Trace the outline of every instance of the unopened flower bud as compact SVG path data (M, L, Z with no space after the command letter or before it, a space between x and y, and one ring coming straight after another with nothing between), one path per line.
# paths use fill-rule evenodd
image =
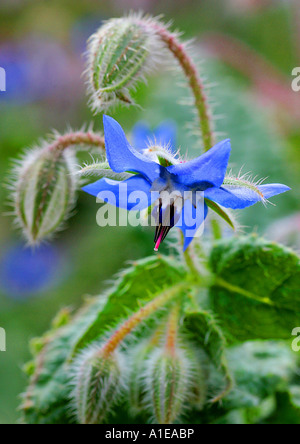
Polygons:
M169 353L163 348L154 351L148 362L145 377L148 402L151 407L151 412L156 423L163 424L171 424L177 421L186 410L188 405L191 406L191 400L194 400L195 394L194 390L196 377L194 363L192 357L182 349L176 349L173 353Z
M88 50L88 58L87 77L88 87L91 98L91 105L94 111L101 111L106 110L111 106L119 103L128 104L132 104L132 99L129 91L135 88L139 80L144 80L144 75L149 71L153 70L157 56L161 51L162 46L154 31L147 26L147 20L143 19L140 15L132 15L127 17L108 20L90 39Z
M146 366L149 354L152 352L154 347L151 342L146 340L141 343L134 348L131 352L130 357L131 367L129 376L128 380L129 392L129 402L130 408L133 414L141 411L144 407L144 374L146 370Z
M12 183L14 212L17 224L22 228L24 235L30 245L40 244L40 242L49 238L58 230L68 217L73 206L75 198L76 184L76 177L73 171L75 162L71 153L67 151L50 149L46 146L45 148L37 149L24 156L15 172L16 177L14 182Z
M74 388L72 392L72 401L74 409L76 413L77 419L80 424L100 424L104 422L111 410L122 395L124 387L124 373L123 369L126 368L123 361L123 357L121 353L115 352L107 356L103 354L98 346L92 346L90 349L84 352L75 359L72 370L73 375L72 380L72 384Z

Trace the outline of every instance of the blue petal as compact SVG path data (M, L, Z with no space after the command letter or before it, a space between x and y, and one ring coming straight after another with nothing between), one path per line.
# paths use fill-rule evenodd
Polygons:
M132 148L127 140L124 132L121 127L113 118L106 116L103 117L104 124L105 142L107 157L111 169L116 172L121 172L130 171L140 173L151 182L154 182L160 175L161 166L158 164L150 160Z
M149 127L147 123L142 121L140 121L133 127L132 134L132 143L135 149L141 152L142 151L148 147L148 143L151 138L151 132Z
M242 209L253 205L256 203L272 197L290 190L290 188L284 185L280 184L268 184L257 186L258 190L262 193L263 197L258 193L248 188L242 187L224 186L220 188L212 188L205 191L205 197L227 208L238 209Z
M266 199L268 199L279 194L281 194L283 193L291 190L291 188L285 185L281 184L266 184L264 185L259 185L258 188L262 193Z
M171 120L170 120L163 122L156 128L155 133L155 139L158 144L166 146L166 145L169 146L172 150L174 153L176 149L177 129L175 122Z
M103 178L96 182L82 188L82 190L89 194L99 198L112 205L129 210L133 209L140 210L147 208L158 198L158 193L150 192L151 188L151 184L144 178L140 175L136 175L122 182Z
M176 225L182 232L184 236L184 244L183 249L186 250L194 238L198 231L201 225L205 220L207 216L208 212L208 207L204 202L204 208L200 210L200 214L197 215L201 217L196 217L197 211L190 200L186 200L183 207L182 216L181 220ZM199 212L199 206L198 209Z
M221 142L212 148L207 152L201 156L191 161L184 163L168 167L168 171L178 177L175 180L190 188L203 190L209 187L220 187L223 183L227 168L231 150L230 139Z

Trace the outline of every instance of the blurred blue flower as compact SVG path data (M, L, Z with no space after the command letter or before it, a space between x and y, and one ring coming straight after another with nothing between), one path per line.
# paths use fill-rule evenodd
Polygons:
M76 71L74 64L60 44L54 40L38 35L32 35L19 42L6 41L0 45L0 66L5 69L6 75L6 93L1 95L1 101L6 101L15 102L19 104L28 103L48 97L61 96L61 92L69 87L70 80Z
M177 136L177 129L176 124L173 120L168 120L163 122L152 131L147 123L143 121L138 122L133 128L132 133L132 144L136 150L142 151L148 148L149 143L156 144L163 146L168 146L171 151L175 152L177 144L176 142Z
M25 299L48 289L59 281L62 271L62 258L58 251L55 247L48 245L41 246L35 249L28 248L21 245L13 245L3 255L1 260L0 283L1 290L9 297L20 300Z
M157 201L157 227L155 237L155 249L156 252L172 227L177 226L182 232L184 236L184 250L189 246L208 214L208 200L232 209L242 209L263 201L271 197L289 190L290 188L281 184L268 184L246 187L237 180L235 184L225 185L224 182L231 150L230 140L224 140L199 157L187 162L182 162L166 167L151 160L146 156L130 146L120 125L112 117L104 116L105 143L108 162L112 170L117 173L132 172L137 173L122 183L126 185L126 196L122 195L123 191L119 181L104 178L83 188L85 192L97 197L100 192L110 192L113 200L107 197L107 202L129 210L137 206L135 201L127 198L136 191L143 192L147 199L139 199L139 209L144 209ZM165 203L163 196L166 192L177 196L172 202ZM202 212L196 211L199 206L204 207ZM167 215L168 223L164 223Z

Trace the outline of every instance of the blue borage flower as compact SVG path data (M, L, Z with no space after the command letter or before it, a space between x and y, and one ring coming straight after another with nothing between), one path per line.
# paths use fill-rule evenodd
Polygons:
M2 291L11 298L19 300L24 300L50 288L58 282L62 276L63 262L61 252L54 247L49 245L45 245L35 248L37 249L26 248L22 245L11 245L1 258L0 269L0 286Z
M107 158L110 168L116 173L131 172L132 176L122 182L105 178L84 187L84 191L94 196L98 196L102 191L112 195L114 199L106 198L108 202L122 208L131 209L144 209L154 203L157 216L157 225L155 237L155 250L157 250L172 227L177 226L184 234L184 250L189 246L207 216L208 210L208 205L218 204L226 208L241 209L248 207L258 202L263 202L271 197L290 190L287 186L280 184L254 184L244 181L230 178L227 182L225 178L231 150L230 140L224 140L199 157L187 162L179 162L168 166L164 166L131 147L120 125L112 117L104 116L104 127ZM135 191L144 193L148 198L140 201L138 208L128 202L128 196ZM164 203L164 193L174 196L171 203ZM126 197L124 200L124 192L119 192L126 184ZM196 211L201 206L204 211Z

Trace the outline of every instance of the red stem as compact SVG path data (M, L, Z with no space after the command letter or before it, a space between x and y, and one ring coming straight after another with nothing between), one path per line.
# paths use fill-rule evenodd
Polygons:
M173 54L178 61L184 72L195 99L195 105L198 112L199 120L203 141L205 151L208 151L214 144L214 137L211 113L209 107L203 84L199 75L196 67L186 50L185 45L180 42L175 35L156 22L147 22L146 26L151 27L166 45L167 47Z
M103 137L94 133L89 131L90 132L76 131L78 132L69 133L58 137L52 144L47 147L48 150L63 150L71 146L82 145L92 146L100 148L104 150L105 148L105 142Z

